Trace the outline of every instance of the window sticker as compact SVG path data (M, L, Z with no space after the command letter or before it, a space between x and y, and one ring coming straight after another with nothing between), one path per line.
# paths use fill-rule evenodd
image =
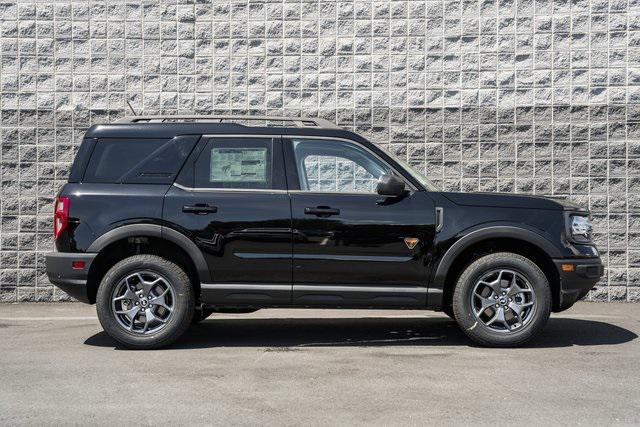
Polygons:
M212 148L210 162L210 182L266 182L267 178L267 148Z

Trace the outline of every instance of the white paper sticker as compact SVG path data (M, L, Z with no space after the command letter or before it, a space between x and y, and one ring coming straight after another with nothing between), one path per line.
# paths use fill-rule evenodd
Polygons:
M266 182L267 162L267 148L212 148L210 162L210 182Z

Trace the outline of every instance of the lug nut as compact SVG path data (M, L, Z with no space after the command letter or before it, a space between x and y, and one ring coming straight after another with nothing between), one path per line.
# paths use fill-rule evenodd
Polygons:
M504 291L503 290L502 295L506 295L506 291Z

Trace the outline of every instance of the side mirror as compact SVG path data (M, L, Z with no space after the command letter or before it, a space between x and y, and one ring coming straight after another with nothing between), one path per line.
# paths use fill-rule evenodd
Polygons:
M379 195L389 197L396 197L404 195L405 191L405 182L399 178L394 175L384 174L379 177L376 190Z

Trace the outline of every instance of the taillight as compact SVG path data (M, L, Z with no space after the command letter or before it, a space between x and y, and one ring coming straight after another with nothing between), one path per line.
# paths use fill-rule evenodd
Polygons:
M68 224L69 206L69 197L60 197L60 196L56 198L54 208L54 216L53 225L54 239L55 241L66 228Z

